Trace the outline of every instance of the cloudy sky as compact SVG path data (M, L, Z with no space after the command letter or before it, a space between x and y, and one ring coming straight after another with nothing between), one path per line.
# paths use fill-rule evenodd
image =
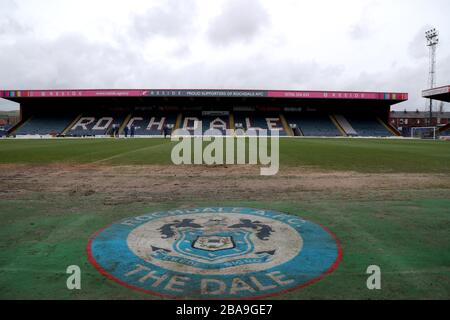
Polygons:
M425 44L424 32L432 26L438 28L441 34L438 55L437 85L450 84L450 0L316 0L312 1L290 0L62 0L0 0L0 89L116 88L189 88L276 89L382 91L402 91L410 93L410 101L397 107L411 109L424 108L425 102L420 96L421 90L427 86L428 50ZM0 109L12 109L11 105L0 100Z

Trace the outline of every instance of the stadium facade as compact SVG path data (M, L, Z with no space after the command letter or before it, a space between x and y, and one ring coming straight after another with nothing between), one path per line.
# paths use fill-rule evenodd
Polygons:
M439 87L425 90L421 93L424 98L445 102L450 102L450 85L446 85L446 86ZM439 131L439 135L447 137L450 137L450 123L446 122L448 123L440 127L438 131Z
M112 127L118 127L122 133L126 126L135 126L135 136L151 137L161 136L164 128L194 130L199 127L204 131L213 128L225 132L226 129L242 129L246 131L255 128L278 131L281 136L312 136L335 137L347 136L378 137L397 136L401 134L390 123L389 118L392 105L408 100L408 93L381 92L307 91L253 90L170 90L152 89L117 90L8 90L0 91L0 97L20 104L21 121L8 131L10 136L63 136L68 137L91 136L101 137L110 135Z

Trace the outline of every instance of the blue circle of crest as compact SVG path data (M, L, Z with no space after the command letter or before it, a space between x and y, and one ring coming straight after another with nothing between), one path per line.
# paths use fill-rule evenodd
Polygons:
M120 221L111 225L99 232L91 238L88 247L89 259L99 271L111 279L130 288L168 298L213 299L248 299L268 297L291 291L313 283L334 270L338 265L342 257L342 251L336 237L327 229L319 225L296 216L278 212L259 209L226 207L184 209L161 212L156 212ZM276 220L290 226L298 232L303 240L303 247L299 254L289 261L279 265L256 272L212 275L202 274L200 270L197 274L177 272L152 264L138 256L129 248L127 241L129 234L138 227L148 222L169 216L174 216L190 214L198 214L215 212L223 213L252 215ZM201 245L196 248L195 241L201 241L202 234L193 229L185 231L174 245L176 251L181 252L189 258L187 247L191 244L190 253L203 268L221 268L213 262L221 256L212 252L208 255L201 250ZM251 251L253 244L248 239L248 235L243 230L239 229L233 233L234 242L228 245L233 247L235 255L245 254ZM212 295L202 293L201 287L204 279L211 280L213 284L221 284L223 293ZM230 288L239 285L239 290L233 292ZM226 238L227 234L216 234L220 238ZM227 253L228 249L221 251L222 256ZM162 259L165 252L158 252ZM264 262L265 256L260 256L261 262ZM148 274L145 281L141 280Z

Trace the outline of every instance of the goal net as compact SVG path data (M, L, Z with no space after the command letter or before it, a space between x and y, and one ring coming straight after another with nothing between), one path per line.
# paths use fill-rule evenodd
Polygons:
M411 136L412 138L423 139L430 139L435 140L437 137L437 128L435 127L414 127L416 128L411 128Z

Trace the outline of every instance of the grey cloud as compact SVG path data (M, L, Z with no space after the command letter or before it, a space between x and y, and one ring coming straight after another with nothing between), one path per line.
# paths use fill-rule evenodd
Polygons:
M26 23L20 21L16 14L18 7L17 3L14 1L0 0L0 9L1 7L0 16L0 36L15 36L24 34L32 30Z
M362 22L361 22L352 26L350 31L350 35L352 39L357 40L362 40L368 38L370 35L370 30L368 26Z
M342 71L342 67L323 68L314 61L285 61L272 56L255 56L251 57L238 59L231 59L219 64L209 62L205 62L190 64L181 69L174 69L168 68L160 78L160 81L166 81L168 85L174 85L178 87L207 88L223 89L227 88L250 89L306 89L311 88L311 83L318 85L323 82L323 78L334 79L339 77Z
M307 89L311 83L320 84L326 76L328 80L341 76L342 67L323 68L313 61L288 61L264 55L230 59L217 63L207 61L195 62L182 66L166 61L147 61L138 51L121 47L117 48L104 43L94 43L79 35L72 34L63 36L52 41L24 39L13 45L0 45L0 88L22 89L45 88L91 88L106 87L117 88L141 87L168 88L250 88ZM189 50L181 47L181 51Z
M350 37L355 40L363 40L368 38L372 35L373 31L372 25L373 23L373 15L372 13L373 9L380 5L378 1L371 1L365 6L363 10L362 15L359 21L351 26L349 33Z
M167 0L164 4L157 6L159 7L152 8L142 14L138 14L132 17L132 32L141 39L147 39L159 35L169 37L175 37L186 34L192 30L197 10L195 1L189 0L178 1L174 0Z
M30 29L26 26L13 19L7 17L3 19L0 18L0 35L13 35L22 34L28 32Z
M124 49L117 49L108 45L90 42L78 35L65 35L53 41L40 41L32 39L25 39L14 44L0 46L0 67L2 71L0 81L0 88L6 87L15 89L44 88L56 88L112 86L120 79L126 79L127 75L132 74L132 67L135 56Z
M2 8L2 12L6 14L8 14L17 9L18 7L18 5L16 1L14 0L0 0L0 7Z
M236 41L250 41L257 36L262 29L270 23L270 18L266 10L258 0L247 0L249 1L232 0L225 6L223 10L218 16L214 18L210 24L208 32L208 38L213 44L226 45Z
M15 89L54 88L129 88L133 87L152 88L194 88L291 89L401 91L410 93L410 102L398 105L397 109L409 108L413 109L425 107L425 101L420 98L421 90L426 87L427 73L427 63L422 63L412 67L393 66L388 72L368 73L361 73L358 77L350 76L342 65L322 65L313 61L285 60L273 55L258 54L247 57L228 59L219 63L207 61L189 63L183 66L162 61L147 62L138 51L122 47L117 48L109 44L92 42L79 35L67 34L51 41L23 39L14 44L0 44L0 88ZM439 70L438 79L442 78L440 83L450 82L446 75L450 74L450 64L443 64ZM450 61L449 55L442 61Z
M408 47L408 52L410 56L416 59L420 59L428 57L428 49L424 46L426 45L425 32L431 28L431 27L432 26L428 25L427 26L423 26L416 34L410 43Z
M405 109L415 110L417 109L422 110L426 108L426 101L421 96L422 90L426 89L427 85L427 75L428 67L427 63L423 63L410 67L399 67L390 69L385 72L369 73L363 72L357 77L352 80L347 80L343 85L345 89L353 90L357 89L360 90L388 92L393 91L409 93L409 101L394 106L394 110L401 110ZM450 81L446 75L450 74L450 64L442 65L438 75L445 75L440 82L443 85ZM450 61L450 56L447 56L445 60ZM448 103L446 106L448 110Z
M172 57L181 58L185 58L191 54L191 49L188 43L183 43L178 46L178 47L171 51L171 53Z

